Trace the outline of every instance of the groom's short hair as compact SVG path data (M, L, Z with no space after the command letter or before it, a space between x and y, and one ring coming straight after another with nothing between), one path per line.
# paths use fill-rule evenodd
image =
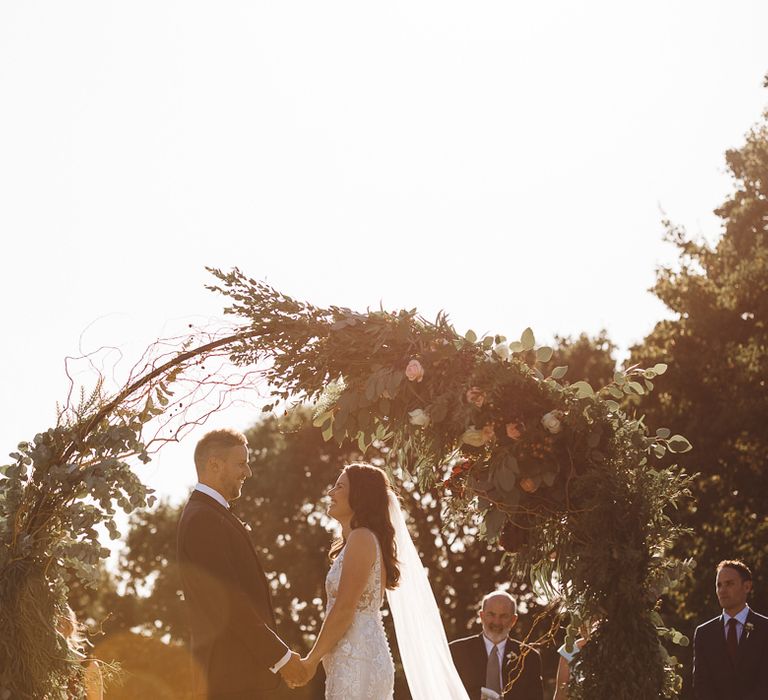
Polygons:
M199 441L196 446L194 453L194 460L197 473L199 477L205 470L209 458L217 452L241 445L247 445L247 438L243 433L234 429L225 428L211 431L205 434Z

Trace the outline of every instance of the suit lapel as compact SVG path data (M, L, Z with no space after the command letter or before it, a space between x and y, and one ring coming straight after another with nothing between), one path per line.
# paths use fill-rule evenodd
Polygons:
M484 636L481 632L477 637L476 648L475 652L477 661L475 662L475 666L478 670L479 684L481 687L485 685L487 665L488 665L488 655L485 644Z
M520 662L519 658L520 652L520 647L517 641L508 636L506 643L504 659L504 666L503 677L506 685L515 677L518 683L522 677L522 668L516 665ZM504 697L515 697L516 689L520 686L513 686Z
M508 638L506 641L504 659L504 673L509 674L512 665L517 656L517 649L512 639Z
M713 650L717 659L726 659L726 663L730 663L730 654L726 645L726 640L725 636L726 632L725 627L724 616L721 614L718 619L718 624L714 626L715 637L713 640Z
M243 523L234 515L230 509L223 506L217 501L206 494L200 491L195 490L191 496L197 500L201 500L215 509L220 513L224 515L238 533L245 538L258 561L258 556L254 545ZM262 568L259 561L259 568Z
M260 578L264 589L264 593L267 599L270 612L274 617L272 609L271 596L267 579L255 546L244 524L228 509L223 509L227 511L227 515L234 528L246 541L251 551L260 574Z
M742 636L739 644L738 661L738 667L741 668L747 661L757 643L754 638L757 633L757 625L758 619L751 609L750 610L746 619L744 628L742 631Z
M269 610L272 617L273 625L275 624L274 616L274 612L272 608L271 596L267 579L259 558L258 553L244 524L232 513L230 509L223 506L217 501L201 491L194 490L191 497L196 500L200 500L208 506L212 507L224 516L239 536L244 538L253 554L256 565L260 574L260 579Z

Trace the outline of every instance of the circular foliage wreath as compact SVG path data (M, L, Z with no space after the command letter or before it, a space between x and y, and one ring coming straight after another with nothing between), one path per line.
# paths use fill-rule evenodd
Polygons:
M248 375L258 365L271 386L275 403L314 401L316 423L327 440L354 440L363 452L373 443L386 444L390 468L417 478L421 486L443 484L445 519L477 523L480 536L508 551L511 575L530 578L538 594L560 604L567 621L566 643L571 645L585 624L592 630L590 641L577 657L570 697L594 700L645 700L675 696L681 685L676 663L661 642L688 643L680 633L665 626L657 610L661 595L678 581L687 565L665 554L680 529L669 516L678 500L687 495L688 478L674 467L662 467L665 454L690 450L688 440L661 427L654 435L629 409L667 367L633 368L616 374L610 385L596 389L581 381L565 383L566 367L552 367L552 348L537 347L530 329L512 343L503 337L459 336L442 313L432 324L411 311L357 313L341 307L319 308L290 298L236 270L226 273L211 269L219 283L208 287L229 297L227 312L246 319L245 325L193 348L194 334L173 351L161 344L162 353L146 361L115 396L106 396L100 385L77 406L63 411L56 426L21 444L0 472L0 698L65 698L69 677L82 670L55 629L72 577L95 585L99 560L110 553L100 545L96 524L105 524L113 538L119 536L113 519L116 504L126 511L152 503L150 494L130 470L128 458L148 459L146 425L170 419L180 405L179 388L208 358L226 356ZM216 387L208 373L183 395L187 406L201 387Z

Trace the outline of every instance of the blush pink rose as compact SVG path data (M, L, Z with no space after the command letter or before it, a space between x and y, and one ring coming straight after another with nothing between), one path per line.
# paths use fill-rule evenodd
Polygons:
M485 442L488 442L496 438L494 428L492 424L488 424L484 426L481 432Z
M506 423L506 434L510 439L517 440L522 436L522 426L518 423L514 422Z
M467 402L474 405L479 408L483 407L486 397L485 393L480 388L475 386L470 388L466 393L466 398Z
M424 368L418 360L412 358L409 362L405 370L405 374L408 380L412 382L422 382L424 375Z

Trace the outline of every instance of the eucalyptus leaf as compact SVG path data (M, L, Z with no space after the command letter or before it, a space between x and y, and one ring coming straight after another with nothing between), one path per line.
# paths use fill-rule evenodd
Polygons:
M332 419L333 413L330 411L326 411L317 415L313 420L313 426L319 428L325 426L326 422Z
M553 486L555 482L557 476L556 472L548 471L542 474L541 477L544 484L549 487Z
M688 440L682 435L675 435L670 438L667 444L669 451L675 453L684 453L691 450L692 446Z
M487 513L484 521L486 530L486 538L491 542L497 539L506 520L506 514L502 511L494 507L490 509Z
M533 349L535 344L535 337L533 332L530 327L524 330L521 336L520 340L523 350L528 351Z
M569 366L558 366L553 369L550 376L556 380L562 379L566 374Z
M605 389L610 395L619 400L623 400L625 395L621 389L614 385L608 385Z
M499 468L497 468L494 474L494 481L495 485L505 492L512 491L515 487L517 479L515 473L504 463L502 463Z
M583 398L590 397L594 396L594 390L588 382L584 381L578 381L570 385L571 389L576 391L576 398Z

